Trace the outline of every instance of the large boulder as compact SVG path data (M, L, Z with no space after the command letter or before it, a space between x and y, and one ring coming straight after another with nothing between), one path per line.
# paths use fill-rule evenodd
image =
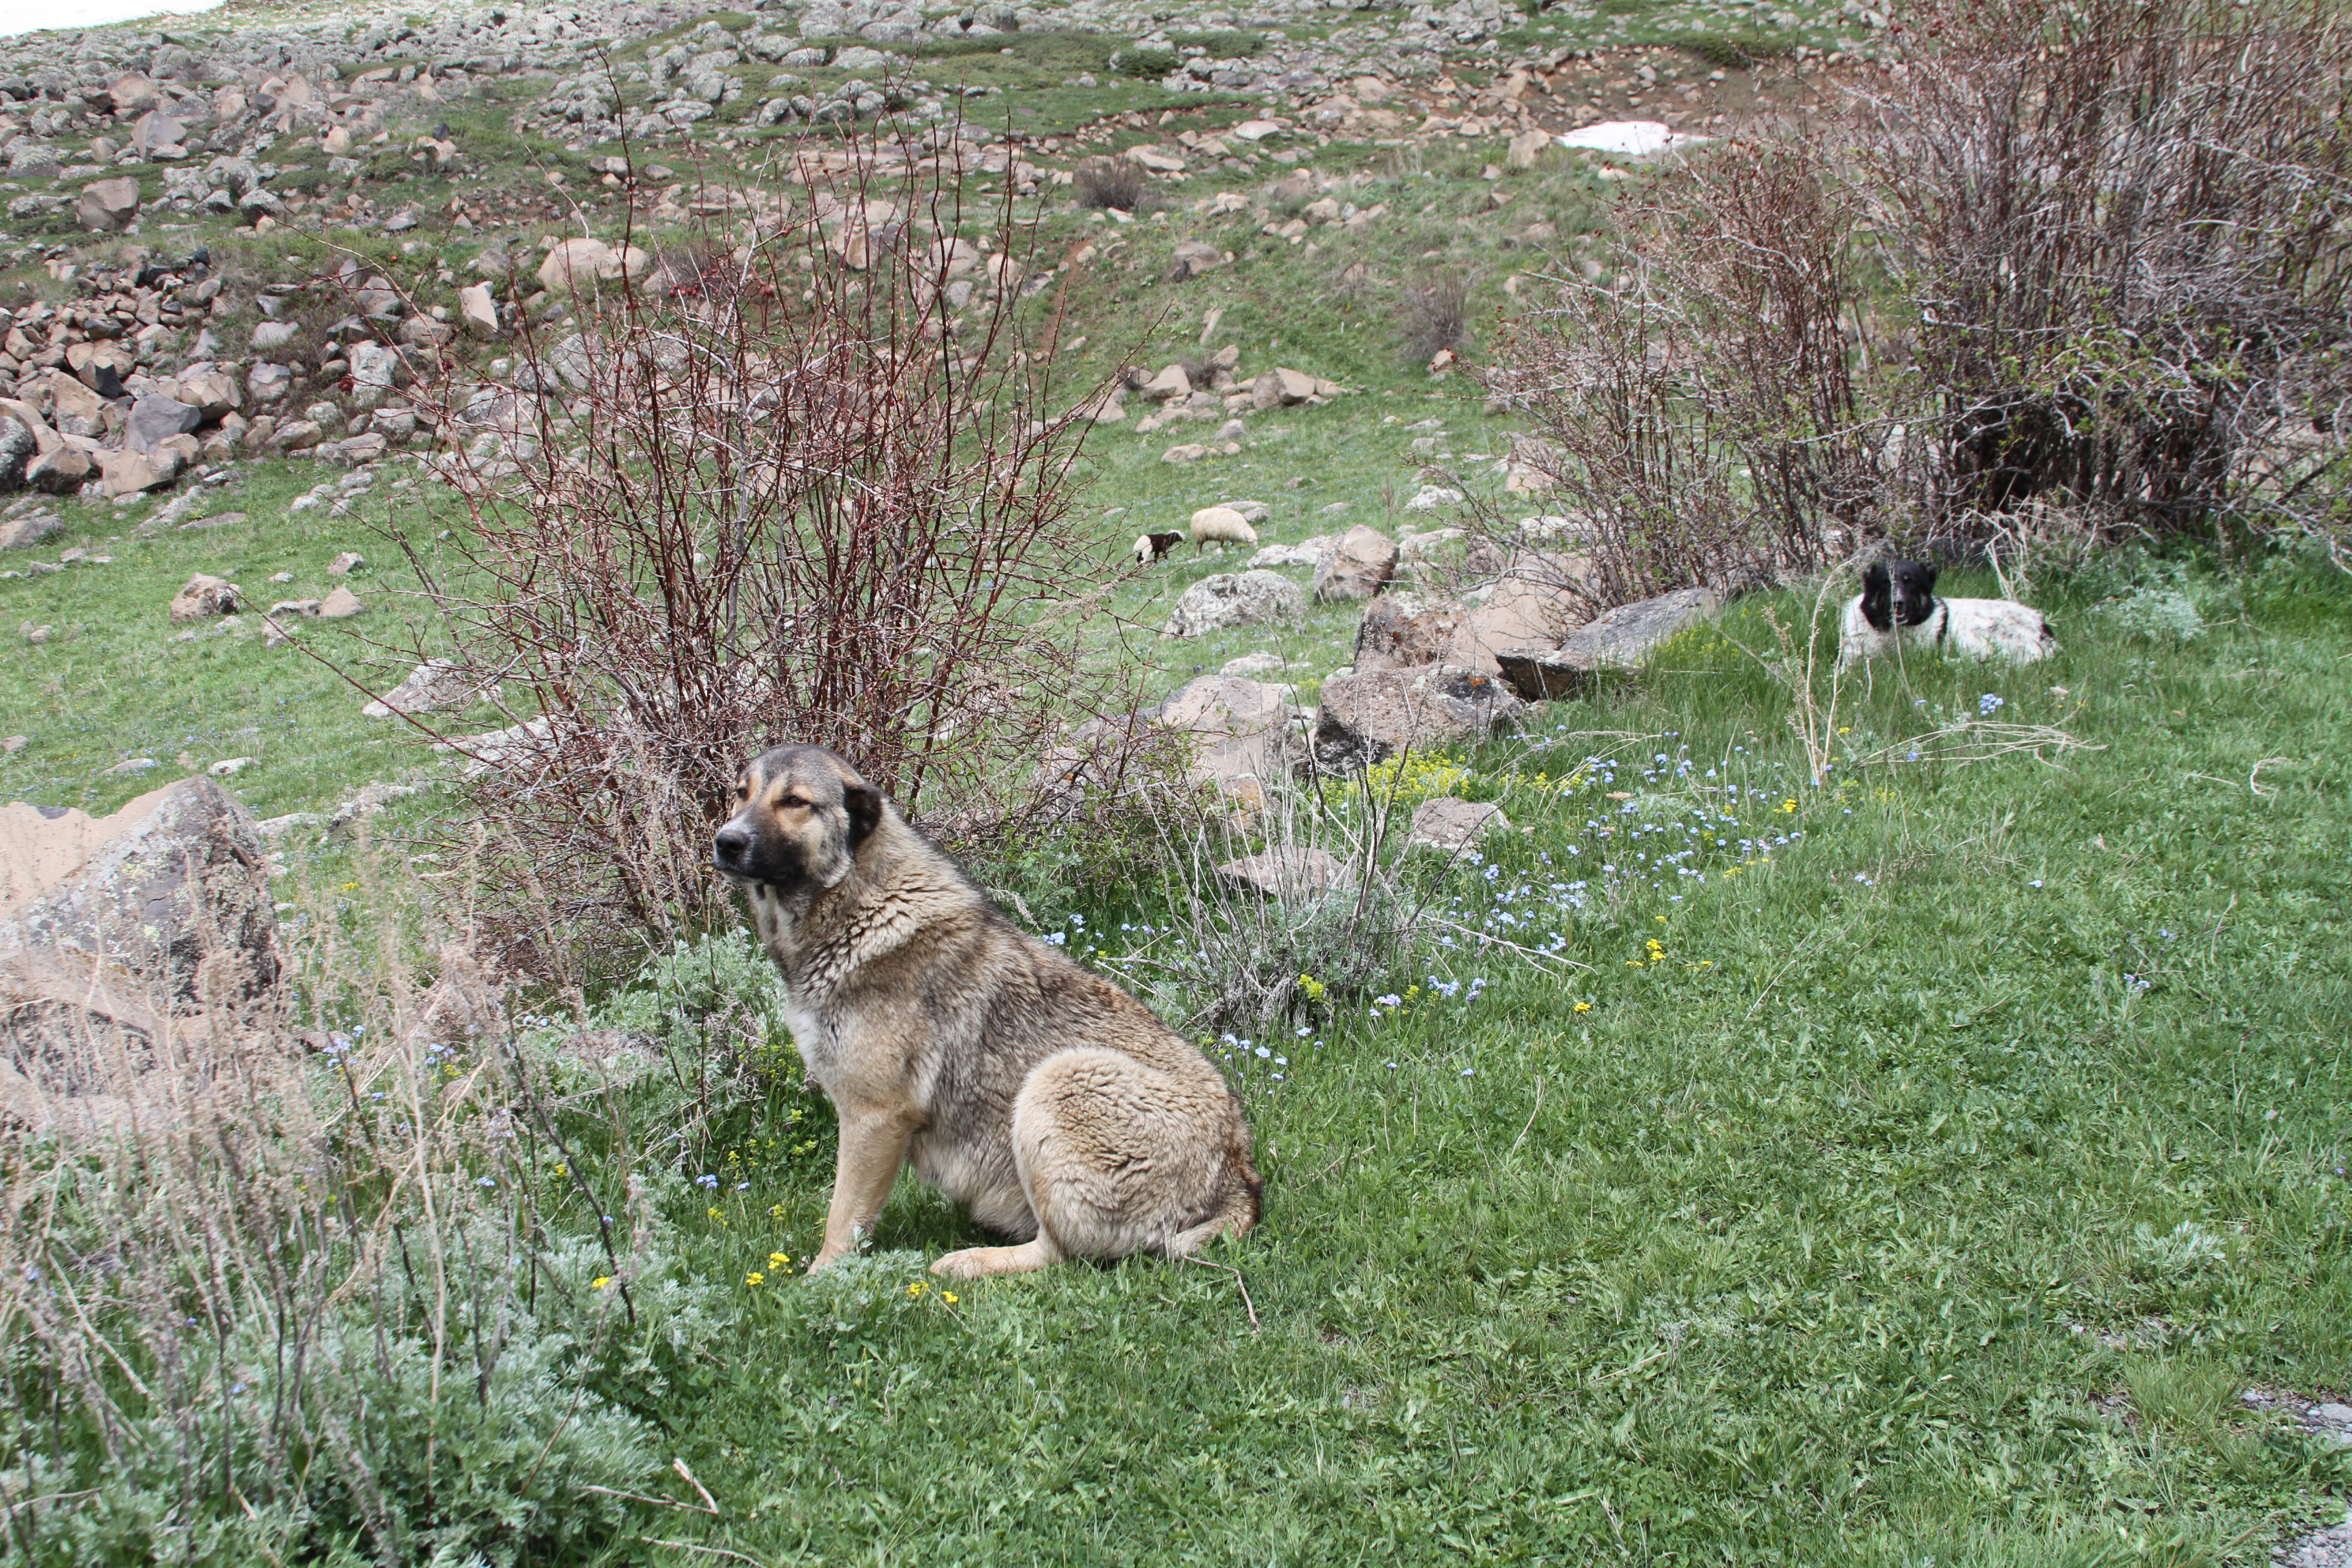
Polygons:
M1525 707L1496 677L1458 667L1436 666L1415 669L1395 669L1332 676L1325 680L1311 745L1315 763L1328 773L1345 774L1381 763L1402 750L1423 751L1477 743L1514 727Z
M25 479L28 488L57 494L63 494L77 490L91 475L95 467L89 455L78 447L61 445L54 449L42 454L27 465Z
M1348 530L1336 547L1317 564L1313 583L1313 597L1320 603L1372 598L1394 575L1400 549L1392 539L1368 526L1358 525Z
M168 618L174 624L185 624L237 613L241 604L241 590L235 584L216 576L200 573L193 575L170 603Z
M1530 701L1580 695L1601 670L1638 668L1656 646L1712 614L1718 604L1715 595L1706 588L1689 588L1618 606L1569 635L1556 649L1510 649L1497 653L1501 676L1517 696Z
M203 424L203 408L152 392L136 398L129 416L126 438L131 447L143 452L153 448L171 437L194 432Z
M136 217L142 199L138 180L126 176L99 181L83 189L75 209L76 223L84 230L101 233L115 232L124 228Z
M363 717L387 718L464 706L478 695L481 689L450 660L436 658L419 664L392 691L362 707Z
M469 336L481 341L494 340L500 331L496 302L488 283L478 283L460 289L459 295L460 311L465 329Z
M33 432L25 425L11 417L0 415L0 492L15 489L22 484L26 468L37 453L38 445Z
M1462 623L1471 606L1452 600L1423 600L1407 593L1379 597L1367 609L1358 626L1353 651L1353 668L1359 672L1426 667L1447 661Z
M175 782L130 803L111 816L93 820L80 812L14 804L0 809L0 961L29 954L77 958L135 975L153 997L216 1004L250 1000L273 989L278 978L278 925L265 854L251 814L215 783L198 776Z
M1214 868L1218 880L1232 891L1254 893L1286 902L1309 901L1333 892L1352 894L1358 883L1347 866L1323 848L1283 845L1255 855L1226 862Z
M1302 619L1307 608L1305 593L1294 583L1270 571L1251 570L1237 574L1219 574L1202 579L1183 592L1162 630L1165 637L1188 637L1234 626Z
M1422 802L1412 813L1407 847L1433 848L1452 856L1465 853L1488 833L1508 830L1510 824L1500 807L1489 803L1475 803L1451 796L1438 796Z
M177 402L196 408L200 422L220 419L241 405L242 393L234 377L214 365L191 366L179 376L172 397Z
M1289 721L1289 688L1234 677L1213 675L1196 678L1170 697L1152 716L1157 726L1192 737L1195 745L1187 763L1187 777L1194 783L1211 784L1225 795L1262 799L1265 785L1287 773L1299 749L1294 742Z
M106 452L100 459L102 492L111 498L133 495L168 484L179 472L178 455L151 455L132 448Z

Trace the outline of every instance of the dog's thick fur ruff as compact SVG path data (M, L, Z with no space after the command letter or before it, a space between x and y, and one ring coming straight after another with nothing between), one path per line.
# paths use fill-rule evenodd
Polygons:
M1937 598L1932 592L1937 570L1931 564L1913 562L1877 563L1865 570L1864 591L1846 603L1843 618L1839 668L1844 668L1860 660L1916 652L2028 663L2046 658L2057 649L2054 635L2039 611L2009 600Z
M713 842L716 868L745 889L760 934L788 984L790 1025L810 1076L835 1104L841 1124L835 1182L817 1269L850 1252L879 1215L902 1163L968 1206L975 1221L1022 1244L969 1248L939 1258L933 1272L963 1278L1034 1269L1072 1256L1107 1259L1143 1251L1180 1257L1220 1234L1240 1237L1256 1222L1262 1188L1241 1107L1215 1066L1132 997L1016 929L840 756L818 747L772 749L743 769L736 812Z

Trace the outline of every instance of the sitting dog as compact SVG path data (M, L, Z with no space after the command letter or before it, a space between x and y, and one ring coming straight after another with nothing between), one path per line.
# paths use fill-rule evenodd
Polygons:
M1177 531L1139 535L1132 548L1133 557L1139 565L1154 563L1163 558L1186 537Z
M1841 670L1862 659L1916 650L2023 663L2040 660L2056 650L2054 635L2038 610L2003 599L1939 599L1932 592L1938 570L1931 563L1901 561L1874 563L1864 571L1863 592L1848 602L1843 612L1839 664Z
M824 748L788 745L766 752L741 771L736 812L714 837L715 868L745 889L761 937L788 984L790 1026L810 1076L835 1104L840 1125L836 1173L817 1270L848 1254L879 1215L903 1163L969 1206L976 1222L1020 1245L964 1248L936 1260L933 1272L959 1278L1031 1270L1073 1256L1106 1260L1145 1250L1179 1258L1221 1234L1239 1237L1257 1221L1262 1187L1241 1107L1217 1068L1130 995L1018 930L843 759Z

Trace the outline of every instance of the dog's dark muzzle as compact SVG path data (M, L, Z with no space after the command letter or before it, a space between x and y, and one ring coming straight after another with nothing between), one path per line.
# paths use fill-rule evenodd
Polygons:
M752 856L755 843L754 835L748 829L731 823L718 831L713 839L713 866L722 873L736 876L751 875Z

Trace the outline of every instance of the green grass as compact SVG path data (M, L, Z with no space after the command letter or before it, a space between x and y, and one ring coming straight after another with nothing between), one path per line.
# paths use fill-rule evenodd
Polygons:
M1452 887L1463 924L1532 908L1578 967L1563 975L1465 946L1425 952L1392 981L1485 978L1483 997L1345 1008L1274 1043L1287 1069L1238 1054L1268 1188L1265 1225L1215 1261L1239 1268L1261 1324L1254 1332L1230 1272L1140 1260L963 1287L950 1307L920 1264L975 1235L948 1204L903 1184L857 1279L741 1286L740 1341L661 1413L722 1517L660 1516L658 1533L779 1562L910 1556L950 1562L1706 1561L2036 1563L2252 1562L2352 1480L2348 1458L2237 1409L2245 1383L2341 1389L2352 1347L2345 1100L2341 659L2352 652L2352 591L2284 563L2234 584L2199 579L2212 628L2186 646L2100 635L2102 581L2044 587L2066 649L2030 670L1917 666L1853 709L1849 741L1875 747L1998 694L2005 719L2063 724L2103 750L1964 766L1886 764L1804 790L1778 689L1711 633L1683 638L1644 681L1545 713L1532 740L1480 752L1469 786L1529 828ZM702 1278L736 1279L816 1242L825 1194L822 1160L758 1155L782 1130L740 1113L700 1158L748 1189L686 1213ZM1702 847L1708 876L1559 910L1546 886L1600 856L1587 818L1622 824L1610 783L1652 821L1689 802L1801 836L1769 855ZM1078 906L1114 953L1150 900L1099 896ZM1616 779L1557 787L1588 752L1619 756ZM1764 629L1753 601L1731 615L1742 641Z

